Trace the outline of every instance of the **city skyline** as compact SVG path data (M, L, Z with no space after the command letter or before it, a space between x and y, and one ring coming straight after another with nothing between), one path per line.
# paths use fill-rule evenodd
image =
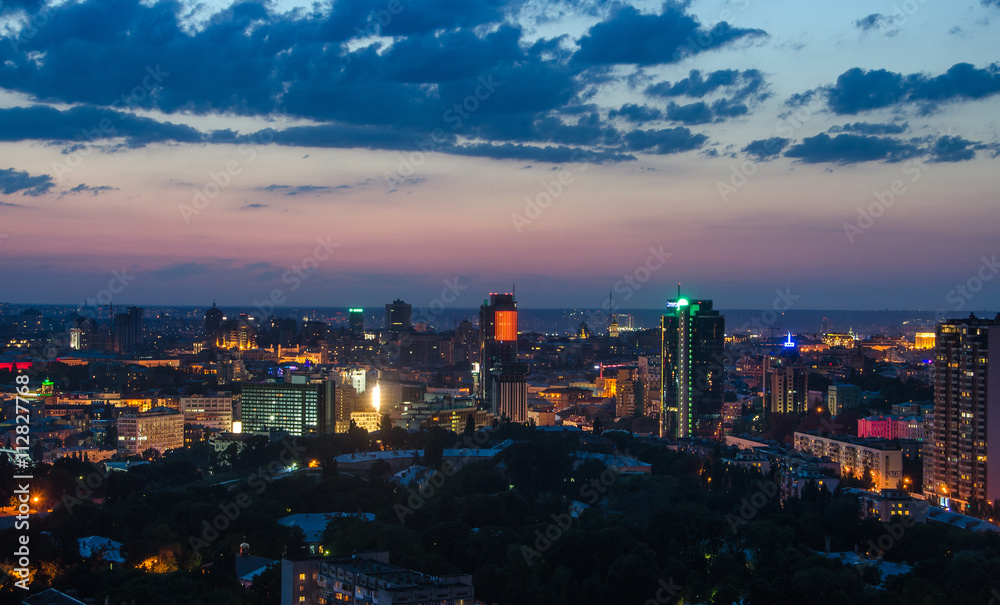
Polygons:
M600 308L610 287L620 308L662 308L678 281L724 308L770 308L776 290L791 290L800 309L943 309L951 313L1000 308L992 199L999 143L995 113L1000 80L994 41L1000 6L988 0L947 6L917 1L882 7L857 2L805 7L789 2L608 3L470 2L452 10L435 1L369 3L352 0L329 5L115 2L113 19L104 4L91 0L57 5L5 3L0 12L9 43L0 47L0 147L8 160L0 165L0 278L8 285L4 303L75 304L114 289L114 305L219 305L248 307L271 299L278 307L381 305L400 296L420 307L451 291L457 307L474 308L484 294L517 285L523 308Z

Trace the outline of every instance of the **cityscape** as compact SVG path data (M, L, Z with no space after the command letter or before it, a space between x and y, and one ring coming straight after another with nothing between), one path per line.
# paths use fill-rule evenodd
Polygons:
M1000 273L998 0L809 3L735 0L8 0L0 12L0 605L800 605L994 605L1000 603Z

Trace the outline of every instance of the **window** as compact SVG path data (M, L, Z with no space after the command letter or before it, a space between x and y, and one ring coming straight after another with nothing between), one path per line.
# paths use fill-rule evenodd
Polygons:
M300 581L304 581L306 578L305 574L304 573L299 575L299 579Z

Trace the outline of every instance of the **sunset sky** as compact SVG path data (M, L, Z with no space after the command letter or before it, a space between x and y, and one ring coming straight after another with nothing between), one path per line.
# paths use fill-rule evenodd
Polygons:
M660 308L683 281L686 294L714 299L721 308L769 308L777 289L791 291L802 309L949 309L1000 309L1000 237L1000 123L1000 1L696 1L687 3L463 0L335 0L331 3L7 0L0 11L0 303L78 303L97 296L122 271L128 277L113 303L251 306L276 292L290 306L377 306L398 298L424 307L458 278L457 307L475 307L487 293L516 286L523 307L599 307L611 289L623 308ZM651 248L670 258L650 262Z

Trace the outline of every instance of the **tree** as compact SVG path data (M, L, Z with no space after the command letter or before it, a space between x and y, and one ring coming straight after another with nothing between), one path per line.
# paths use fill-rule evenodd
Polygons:
M465 424L464 433L466 436L470 436L474 434L476 429L475 422L474 413L470 413L467 417L466 423Z
M596 417L593 423L593 435L600 435L603 431L603 424L600 417Z

